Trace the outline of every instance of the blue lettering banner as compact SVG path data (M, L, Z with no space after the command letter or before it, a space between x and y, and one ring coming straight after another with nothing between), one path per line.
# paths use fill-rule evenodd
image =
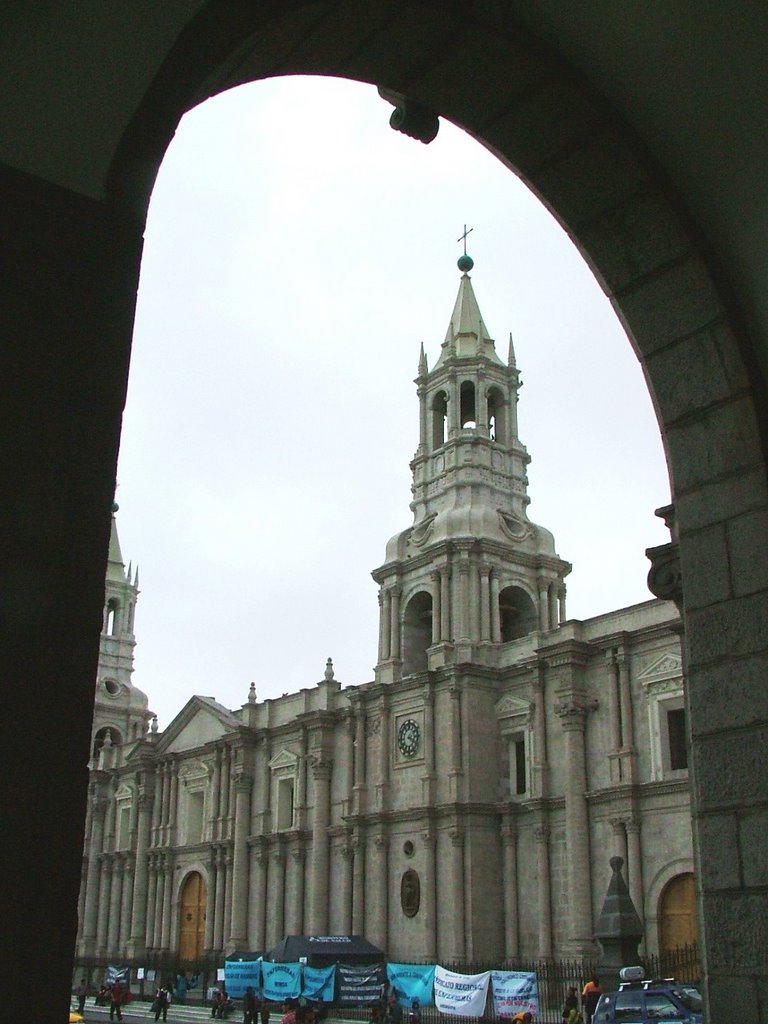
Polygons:
M387 963L387 974L390 985L396 991L398 1002L405 1007L411 1007L414 999L417 999L421 1007L434 1005L433 991L435 972L435 966L392 963Z
M308 966L304 966L302 996L313 1002L322 1001L326 1003L333 1003L334 997L336 965L321 968Z
M227 993L233 998L240 999L244 997L246 988L250 986L258 993L261 980L261 960L252 961L238 960L226 960L224 967L224 982Z
M435 969L435 980L434 987L436 1008L442 1013L454 1016L483 1017L490 978L490 970L474 975L463 975L444 969L438 965Z
M271 1002L281 1003L286 999L294 999L299 997L301 990L301 963L282 963L262 962L263 998Z
M539 1010L537 979L536 973L503 971L491 971L494 1009L498 1018L510 1018L520 1011L529 1012L538 1018Z

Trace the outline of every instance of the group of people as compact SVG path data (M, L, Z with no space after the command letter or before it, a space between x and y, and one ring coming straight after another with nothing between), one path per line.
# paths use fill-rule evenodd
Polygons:
M584 1024L591 1024L592 1017L603 990L597 977L593 975L584 985L581 995L581 1010L579 1006L578 989L574 986L569 986L562 1013L562 1019L565 1024Z

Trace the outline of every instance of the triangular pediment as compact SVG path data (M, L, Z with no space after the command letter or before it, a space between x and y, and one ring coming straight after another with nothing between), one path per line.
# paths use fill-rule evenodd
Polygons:
M646 685L662 680L682 677L682 659L679 654L667 651L653 659L644 670L637 677L640 682Z
M269 765L271 770L288 767L295 767L298 762L298 757L287 749L283 748L270 760Z
M532 704L524 699L509 695L499 700L496 705L496 718L503 718L515 716L528 715L532 708Z
M187 704L164 732L157 745L157 751L162 754L177 753L198 748L219 739L241 727L241 722L234 714L211 698L194 696Z

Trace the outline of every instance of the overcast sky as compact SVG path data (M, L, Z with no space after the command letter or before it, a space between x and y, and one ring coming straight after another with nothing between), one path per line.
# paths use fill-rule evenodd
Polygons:
M476 263L471 277L482 315L503 359L511 331L524 384L519 405L519 435L531 454L529 518L553 531L559 555L574 564L568 581L568 617L585 618L648 598L646 547L669 540L653 510L670 500L659 430L640 367L610 305L566 234L525 186L469 136L443 120L435 142L427 147L389 129L390 108L372 87L332 79L288 78L253 84L208 101L184 117L159 173L149 213L118 475L118 525L124 559L140 566L135 684L146 692L163 729L194 693L213 696L232 709L244 703L252 680L261 700L318 682L330 655L342 684L370 681L377 651L378 604L370 571L382 563L387 538L411 523L409 462L419 439L415 383L421 341L432 367L437 359L459 285L459 234L469 225L468 251Z

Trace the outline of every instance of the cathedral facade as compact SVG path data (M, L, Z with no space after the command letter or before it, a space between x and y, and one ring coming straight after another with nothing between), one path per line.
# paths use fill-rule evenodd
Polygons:
M417 380L420 443L413 460L413 524L388 542L384 563L372 574L379 587L379 649L373 681L342 688L328 659L323 680L292 695L259 701L253 684L243 707L231 711L210 698L194 696L161 734L144 695L131 683L138 578L124 566L113 520L94 724L78 945L79 955L121 958L170 953L185 961L271 947L288 934L360 934L381 947L391 959L460 963L595 953L594 927L611 873L608 859L619 854L650 952L695 940L692 848L679 617L673 604L654 600L583 621L567 619L564 581L571 567L556 553L553 535L527 518L527 452L517 434L517 405L520 380L511 341L506 362L500 358L481 316L464 255L458 295L439 357L431 370L422 349Z

